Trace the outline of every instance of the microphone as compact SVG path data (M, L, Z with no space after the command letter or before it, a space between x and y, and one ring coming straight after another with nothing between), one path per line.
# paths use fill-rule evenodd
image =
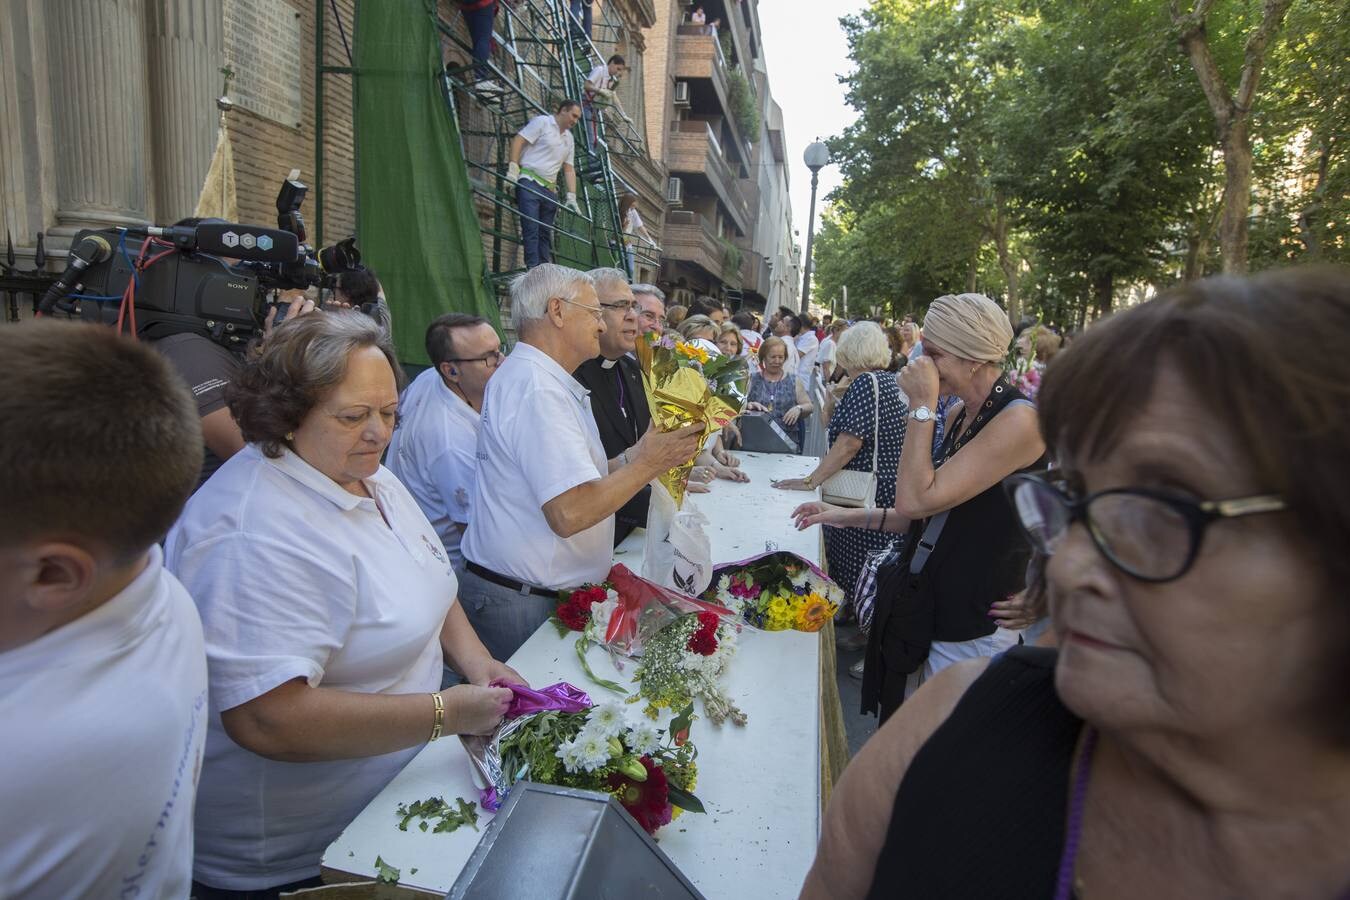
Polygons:
M65 297L78 281L81 274L91 266L110 258L112 251L111 244L100 234L90 234L81 239L70 251L67 267L60 278L45 292L39 303L38 310L39 315L48 315L57 304Z
M231 257L242 260L287 263L296 261L301 255L300 241L296 235L286 231L226 222L204 222L194 226L152 227L145 229L148 234L170 240L178 249L186 251L198 251L213 255Z

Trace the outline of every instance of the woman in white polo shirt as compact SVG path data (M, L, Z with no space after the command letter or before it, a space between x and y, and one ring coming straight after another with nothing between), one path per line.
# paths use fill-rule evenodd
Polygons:
M357 312L314 314L284 323L227 391L229 407L249 445L224 465L195 495L166 542L167 564L194 596L204 624L210 675L210 721L197 805L194 894L200 900L259 890L257 897L316 882L323 850L424 744L444 734L489 732L499 721L512 694L493 680L523 681L514 671L489 656L456 602L457 582L436 533L407 490L379 462L396 422L400 372L387 339L372 320ZM470 682L440 691L443 660Z

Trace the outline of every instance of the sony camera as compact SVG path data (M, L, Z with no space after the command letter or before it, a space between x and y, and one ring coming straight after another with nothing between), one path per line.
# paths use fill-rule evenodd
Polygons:
M174 226L84 230L75 235L67 269L39 301L39 312L48 316L58 311L83 320L131 326L142 339L153 340L184 332L200 333L231 349L240 349L262 325L279 289L333 288L342 275L362 268L354 237L317 251L305 242L305 226L299 210L308 188L293 177L285 180L277 197L278 229L213 220L186 220ZM283 316L285 305L279 306L277 317Z

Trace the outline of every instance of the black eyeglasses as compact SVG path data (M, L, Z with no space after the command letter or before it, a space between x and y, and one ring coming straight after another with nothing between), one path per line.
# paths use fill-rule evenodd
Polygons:
M636 301L620 301L613 303L600 303L601 308L612 311L619 311L626 312L631 311L640 313L641 309Z
M444 360L447 362L462 363L473 362L483 362L490 369L494 368L507 356L502 350L498 349L489 353L484 356L471 358L452 358Z
M1275 495L1258 495L1218 501L1198 501L1173 493L1147 488L1114 488L1077 498L1064 482L1044 475L1022 474L1005 479L1004 485L1021 525L1037 552L1052 556L1073 522L1083 521L1096 547L1108 561L1130 576L1151 583L1170 582L1183 576L1196 560L1207 527L1215 521L1287 510L1285 500Z

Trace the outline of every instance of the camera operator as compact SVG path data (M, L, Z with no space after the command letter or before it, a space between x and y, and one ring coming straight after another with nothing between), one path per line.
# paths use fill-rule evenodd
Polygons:
M233 381L243 363L241 356L199 333L185 332L160 338L152 344L169 362L190 388L201 420L204 451L201 473L194 489L198 488L228 459L244 447L244 440L238 426L226 406L224 392L226 385ZM279 309L285 308L287 319L313 312L316 305L303 291L291 290L282 293L283 304L269 309L262 333L264 341L270 332Z

